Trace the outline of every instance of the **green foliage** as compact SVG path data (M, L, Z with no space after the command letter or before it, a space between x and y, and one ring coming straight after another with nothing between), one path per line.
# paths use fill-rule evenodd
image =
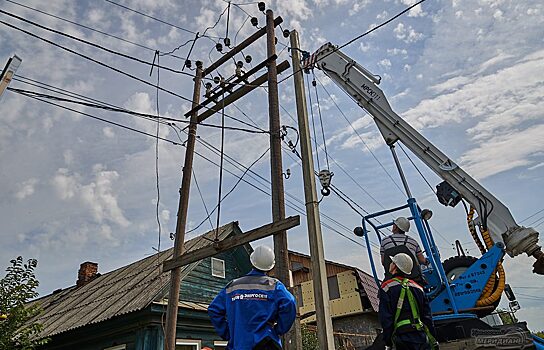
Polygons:
M313 330L309 329L307 325L301 325L302 343L302 348L305 350L319 350L320 348L318 338L316 332Z
M37 339L37 336L43 328L42 325L32 320L38 316L42 311L39 304L35 303L24 305L30 300L38 296L36 289L39 283L35 276L34 271L37 265L37 259L29 259L25 264L23 258L20 256L15 259L11 260L11 265L6 269L7 275L0 280L0 350L31 350L38 346L46 343L48 339Z
M539 332L535 332L534 334L539 337L543 339L544 339L544 330L543 330Z
M511 325L517 323L518 321L517 317L514 315L515 314L504 309L498 309L497 312L501 320L504 325Z

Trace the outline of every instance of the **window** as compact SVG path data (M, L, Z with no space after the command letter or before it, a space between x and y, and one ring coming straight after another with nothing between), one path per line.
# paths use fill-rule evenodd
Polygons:
M212 276L221 278L225 278L225 264L224 260L219 259L211 257L211 272Z
M123 345L118 345L110 347L104 348L104 350L125 350L126 348L126 344L121 344Z
M339 299L340 298L340 294L337 276L335 274L334 276L328 277L327 282L328 282L329 296L329 300Z
M226 350L226 349L228 342L226 341L214 341L214 350Z
M175 349L178 350L201 350L201 340L185 339L176 339L176 345Z

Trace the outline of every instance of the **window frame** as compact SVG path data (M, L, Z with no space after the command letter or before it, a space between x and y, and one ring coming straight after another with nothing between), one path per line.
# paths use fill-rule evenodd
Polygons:
M175 343L176 347L178 345L183 345L196 346L196 349L194 350L201 350L202 346L202 341L198 339L181 339L177 338Z
M211 266L210 264L211 271L211 275L214 277L226 279L226 264L225 260L213 257L211 257ZM222 264L222 274L216 273L214 270L214 262Z

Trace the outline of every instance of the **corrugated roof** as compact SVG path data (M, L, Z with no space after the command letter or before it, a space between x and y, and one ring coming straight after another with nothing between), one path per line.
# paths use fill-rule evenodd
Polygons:
M366 294L369 299L373 309L377 313L379 309L379 301L378 292L379 290L377 285L373 276L359 269L355 268L355 272L356 271L362 284L362 286Z
M49 295L34 301L40 303L44 311L37 319L44 327L39 337L48 337L80 327L104 321L116 316L144 309L152 302L162 298L169 287L170 277L170 272L162 272L162 263L173 256L173 247L158 254L153 255L97 277L84 286L77 288L75 286L56 291ZM216 231L214 230L185 242L185 251L191 251L212 244ZM241 232L235 221L221 227L218 239L222 240L234 232ZM188 275L199 262L182 267L182 279ZM180 306L195 309L206 309L203 305L193 303L181 302Z

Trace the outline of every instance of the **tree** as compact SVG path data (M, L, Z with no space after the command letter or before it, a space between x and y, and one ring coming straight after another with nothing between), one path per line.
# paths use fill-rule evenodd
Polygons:
M318 350L320 349L319 345L319 342L315 329L311 329L306 325L301 325L302 341L302 348L306 350Z
M39 283L35 276L34 271L37 265L37 259L29 259L25 264L22 257L20 256L10 261L11 265L6 269L7 273L5 277L0 280L0 350L16 349L19 350L30 350L38 346L46 343L48 339L38 339L38 335L44 327L34 319L43 311L38 303L27 303L32 299L38 296L36 289Z

